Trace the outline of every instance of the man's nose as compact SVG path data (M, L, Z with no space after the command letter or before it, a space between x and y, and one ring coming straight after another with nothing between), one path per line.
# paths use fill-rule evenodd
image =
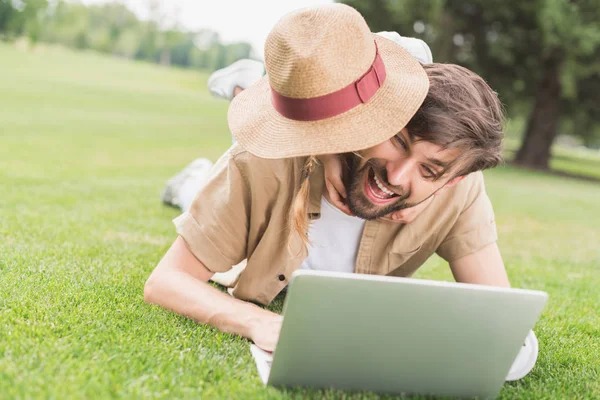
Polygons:
M410 190L410 179L412 171L414 167L414 162L409 159L405 159L392 162L388 162L386 166L387 171L388 183L393 186L401 187L405 190Z

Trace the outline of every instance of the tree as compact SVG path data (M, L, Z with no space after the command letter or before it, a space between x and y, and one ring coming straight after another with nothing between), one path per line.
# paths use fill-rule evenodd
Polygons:
M14 21L18 11L13 5L12 0L0 0L0 33L6 34L15 28L13 28Z
M39 12L47 8L48 5L47 0L0 0L0 34L3 34L9 37L14 36L18 36L23 34L28 23L30 23L39 18Z
M141 20L123 4L115 2L104 4L87 6L81 3L61 0L0 0L0 38L12 39L27 35L34 43L38 41L61 44L75 49L87 49L129 58L134 58L169 65L209 69L221 68L241 58L248 58L252 48L248 43L222 44L218 35L214 32L206 30L191 32L180 29L177 25L177 17L166 13L159 0L146 0L150 20Z
M528 114L522 145L515 159L516 163L537 168L548 168L552 144L561 126L586 126L576 133L585 138L595 135L595 128L600 121L596 110L600 94L588 88L600 86L600 66L597 61L600 55L600 27L598 15L600 0L468 0L412 0L396 1L374 0L347 0L346 2L360 10L374 30L397 30L402 34L422 37L430 44L435 60L459 63L481 74L499 93L511 114L522 113L525 108Z

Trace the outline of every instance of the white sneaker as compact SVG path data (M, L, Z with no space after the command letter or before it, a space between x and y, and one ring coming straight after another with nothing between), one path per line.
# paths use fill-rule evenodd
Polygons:
M238 87L246 89L261 78L264 74L265 69L263 63L259 61L248 59L242 59L233 63L227 67L213 72L209 78L207 84L209 91L216 97L231 100L234 94L234 89Z
M421 64L429 64L433 62L432 54L430 49L428 45L422 40L417 38L407 37L403 37L396 32L381 31L376 34L385 38L393 41L402 47L415 57L416 57Z
M518 380L526 376L534 367L538 357L539 348L537 339L533 331L530 331L519 353L513 363L505 380L508 381L513 381Z
M204 182L208 177L213 166L213 164L209 159L199 158L189 164L180 172L168 180L165 188L162 194L162 202L167 205L180 208L186 211L189 202L185 199L190 196L193 198ZM193 189L194 193L189 194L181 192L185 191L184 185L193 181L197 181L192 184L199 187Z

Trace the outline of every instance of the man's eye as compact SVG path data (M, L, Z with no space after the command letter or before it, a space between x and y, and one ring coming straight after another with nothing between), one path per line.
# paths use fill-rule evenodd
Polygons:
M422 165L422 168L424 172L422 175L424 178L428 179L432 179L436 178L436 173L431 170L430 168L425 165Z
M394 140L404 149L405 149L406 151L407 147L405 143L398 135L394 136Z

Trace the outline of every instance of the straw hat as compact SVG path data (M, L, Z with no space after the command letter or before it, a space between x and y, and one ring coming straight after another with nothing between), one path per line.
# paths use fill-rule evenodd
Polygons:
M421 105L428 91L429 85L426 73L415 57L393 42L372 33L363 18L354 8L341 4L303 9L287 14L275 26L266 40L265 51L266 76L234 98L228 112L229 127L236 140L248 151L261 158L280 158L351 152L371 147L390 139L406 125Z

